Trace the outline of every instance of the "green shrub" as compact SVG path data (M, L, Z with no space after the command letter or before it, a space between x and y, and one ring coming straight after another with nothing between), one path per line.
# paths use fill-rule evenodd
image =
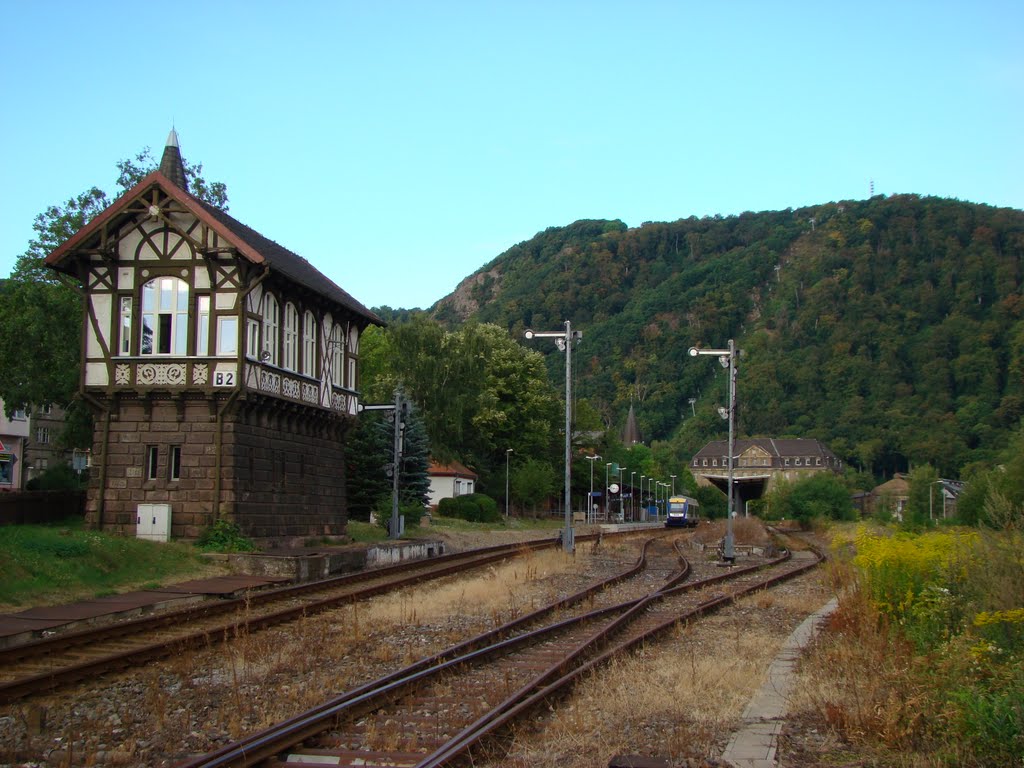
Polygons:
M962 684L948 691L953 708L952 725L961 743L968 745L978 759L989 765L1014 765L1024 753L1024 673L1016 663L988 674L988 679Z
M40 490L81 490L84 486L83 480L79 475L69 464L63 463L48 468L43 472L26 483L26 489L31 491Z
M408 503L401 503L398 510L399 516L404 516L406 528L418 527L422 517L425 513L424 507L417 502L410 502ZM377 525L387 530L389 526L392 514L392 507L390 501L388 504L379 506L374 510L374 514Z
M248 552L256 550L255 544L241 533L239 526L235 523L224 519L219 519L211 526L203 531L196 543L196 547L201 550L211 552Z
M475 493L453 498L443 498L438 505L438 513L443 516L457 518L472 522L484 522L489 523L500 522L502 518L495 500L484 494Z

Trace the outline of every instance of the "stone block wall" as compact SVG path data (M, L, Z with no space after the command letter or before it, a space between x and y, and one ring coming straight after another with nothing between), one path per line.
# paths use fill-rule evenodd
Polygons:
M344 424L338 417L310 409L297 413L249 408L241 409L236 420L225 426L225 462L234 468L222 494L222 504L246 535L255 538L289 538L345 535L347 522L347 508Z
M345 480L344 421L313 408L286 411L263 399L259 404L237 402L221 419L219 442L216 411L206 399L176 401L122 401L110 423L105 457L103 453L103 419L97 419L93 453L94 465L106 460L105 473L95 465L85 508L87 525L134 537L139 503L169 503L171 507L171 538L195 538L217 518L218 481L220 514L237 523L246 536L262 539L344 535L347 521ZM179 479L170 478L171 447L180 446L181 462ZM148 477L147 459L150 446L157 447L156 476ZM104 482L102 512L100 518L101 476Z

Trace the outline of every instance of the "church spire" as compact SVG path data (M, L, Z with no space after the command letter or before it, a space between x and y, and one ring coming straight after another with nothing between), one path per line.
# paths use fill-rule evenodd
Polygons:
M643 442L640 434L633 404L631 401L623 434L623 444L628 447Z
M177 186L184 190L188 190L183 161L180 152L176 131L172 127L166 143L160 164L159 171Z

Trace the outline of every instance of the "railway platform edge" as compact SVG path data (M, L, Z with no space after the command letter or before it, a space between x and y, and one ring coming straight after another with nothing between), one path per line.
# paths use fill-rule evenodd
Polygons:
M788 698L794 684L796 666L801 653L815 636L821 624L837 607L837 599L833 598L803 621L792 633L769 667L764 683L751 699L742 715L743 726L734 733L722 755L722 760L737 768L775 768L780 765L777 758L777 744L788 708Z

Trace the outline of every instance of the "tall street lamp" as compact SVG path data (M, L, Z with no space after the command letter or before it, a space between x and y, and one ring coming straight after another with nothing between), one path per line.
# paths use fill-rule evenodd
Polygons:
M593 474L595 461L603 458L599 455L593 455L584 457L590 462L590 490L587 517L588 522L593 522L594 515L593 514Z
M623 505L623 488L624 484L623 480L627 467L621 466L618 468L619 494L619 512L622 514L623 522L625 521L625 511Z
M511 453L515 451L511 448L506 449L506 472L505 515L507 521L509 514L509 458Z
M609 494L609 471L612 464L611 462L606 462L606 473L604 495L603 497L605 514L605 520L607 521L610 503Z
M630 471L630 519L632 522L635 518L635 494L633 478L637 473L634 471Z
M646 518L644 503L644 487L645 483L646 475L642 474L640 476L640 481L639 485L640 489L640 517L644 519Z
M671 488L671 495L675 497L675 482L677 475L670 475L672 481Z
M702 349L695 347L689 349L689 355L693 357L705 355L718 357L721 364L729 370L729 404L727 409L728 427L728 469L727 492L728 499L727 514L727 532L723 547L723 556L726 561L733 562L735 558L732 520L734 503L734 490L733 486L734 474L736 396L736 358L738 353L733 339L729 339L728 349Z
M554 332L538 332L528 329L523 334L528 341L537 338L554 338L559 349L565 352L566 360L565 388L566 392L565 415L565 481L564 496L565 526L563 534L563 548L565 552L572 553L574 549L571 502L571 368L571 355L573 343L582 339L582 332L571 330L571 321L565 320L564 331Z

